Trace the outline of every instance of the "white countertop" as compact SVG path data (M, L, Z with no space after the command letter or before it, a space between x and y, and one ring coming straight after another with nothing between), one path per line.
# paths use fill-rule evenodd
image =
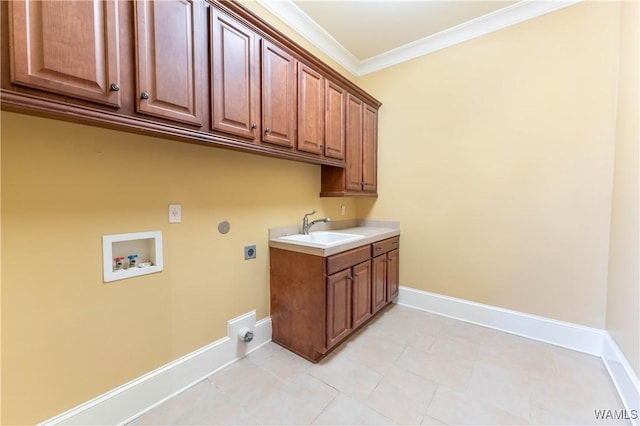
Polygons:
M396 236L400 235L400 229L399 222L387 221L363 221L356 223L350 221L345 225L353 225L345 228L340 228L340 223L331 226L330 232L362 235L363 238L324 248L318 247L312 243L296 242L281 239L280 237L292 234L296 234L300 232L296 227L278 228L270 230L270 234L269 247L271 247L325 257L348 250ZM326 227L321 230L328 230Z

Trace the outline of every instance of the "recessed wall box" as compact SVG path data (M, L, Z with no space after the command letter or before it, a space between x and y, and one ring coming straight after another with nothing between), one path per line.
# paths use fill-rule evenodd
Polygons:
M161 231L144 232L123 234L106 235L102 237L103 243L103 282L109 282L163 271L162 241L162 235ZM130 266L127 260L124 265L118 266L116 264L115 259L120 258L128 259L133 255L137 255L135 264Z

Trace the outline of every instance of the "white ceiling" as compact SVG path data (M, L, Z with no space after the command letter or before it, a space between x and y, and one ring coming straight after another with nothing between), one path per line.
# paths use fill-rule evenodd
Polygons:
M582 0L364 0L256 0L263 6L355 75L362 75L394 65L542 15L576 3Z

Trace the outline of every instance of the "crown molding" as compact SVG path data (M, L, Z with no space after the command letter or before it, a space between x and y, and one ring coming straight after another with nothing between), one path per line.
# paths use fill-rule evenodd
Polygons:
M540 16L579 3L584 0L523 0L504 8L424 38L364 60L360 61L354 56L290 0L257 0L263 7L276 16L354 75L360 76L384 69L463 42Z
M299 8L290 0L256 0L259 4L285 23L323 52L333 59L351 73L357 76L360 61L354 56L318 24Z

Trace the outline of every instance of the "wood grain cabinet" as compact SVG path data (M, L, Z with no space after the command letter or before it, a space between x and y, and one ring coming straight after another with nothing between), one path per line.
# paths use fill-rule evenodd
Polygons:
M10 22L10 55L11 83L38 89L57 94L86 100L114 107L120 107L119 31L118 12L119 2L98 0L84 1L43 1L25 0L7 2Z
M294 148L296 141L296 117L297 113L296 92L296 60L290 53L263 38L261 51L262 107L262 141L268 143L288 148Z
M377 196L377 108L369 105L359 98L347 92L346 99L346 125L346 164L345 168L322 166L322 181L321 196Z
M372 270L372 281L373 303L372 308L374 313L381 309L387 303L391 302L398 296L399 286L399 237L387 239L372 245Z
M327 257L318 256L270 247L270 286L273 341L316 363L394 299L386 296L393 293L388 290L392 281L397 291L397 278L390 280L391 275L397 277L397 259L394 270L387 261L388 257L394 258L392 252L398 253L398 236L380 243L369 244ZM389 250L372 259L376 244Z
M220 0L67 0L63 1L13 0L0 3L0 45L0 107L4 110L43 116L92 125L333 167L331 173L323 171L322 196L375 195L376 188L377 100L288 38L236 1ZM329 185L325 184L325 174L332 179Z
M204 3L199 0L166 0L162 1L140 0L134 3L136 36L135 40L137 89L136 106L138 112L198 126L202 125L203 72L204 40L202 14Z
M345 158L346 124L346 90L341 86L325 78L325 148L324 153L326 157L336 158L341 160Z
M259 115L260 93L258 67L258 36L245 25L214 7L210 7L211 23L210 45L212 90L211 101L211 129L238 136L254 141L259 141Z
M325 98L324 94L325 90L325 80L323 76L312 68L301 63L298 63L298 72L297 76L298 90L298 137L297 150L319 155L325 155Z

